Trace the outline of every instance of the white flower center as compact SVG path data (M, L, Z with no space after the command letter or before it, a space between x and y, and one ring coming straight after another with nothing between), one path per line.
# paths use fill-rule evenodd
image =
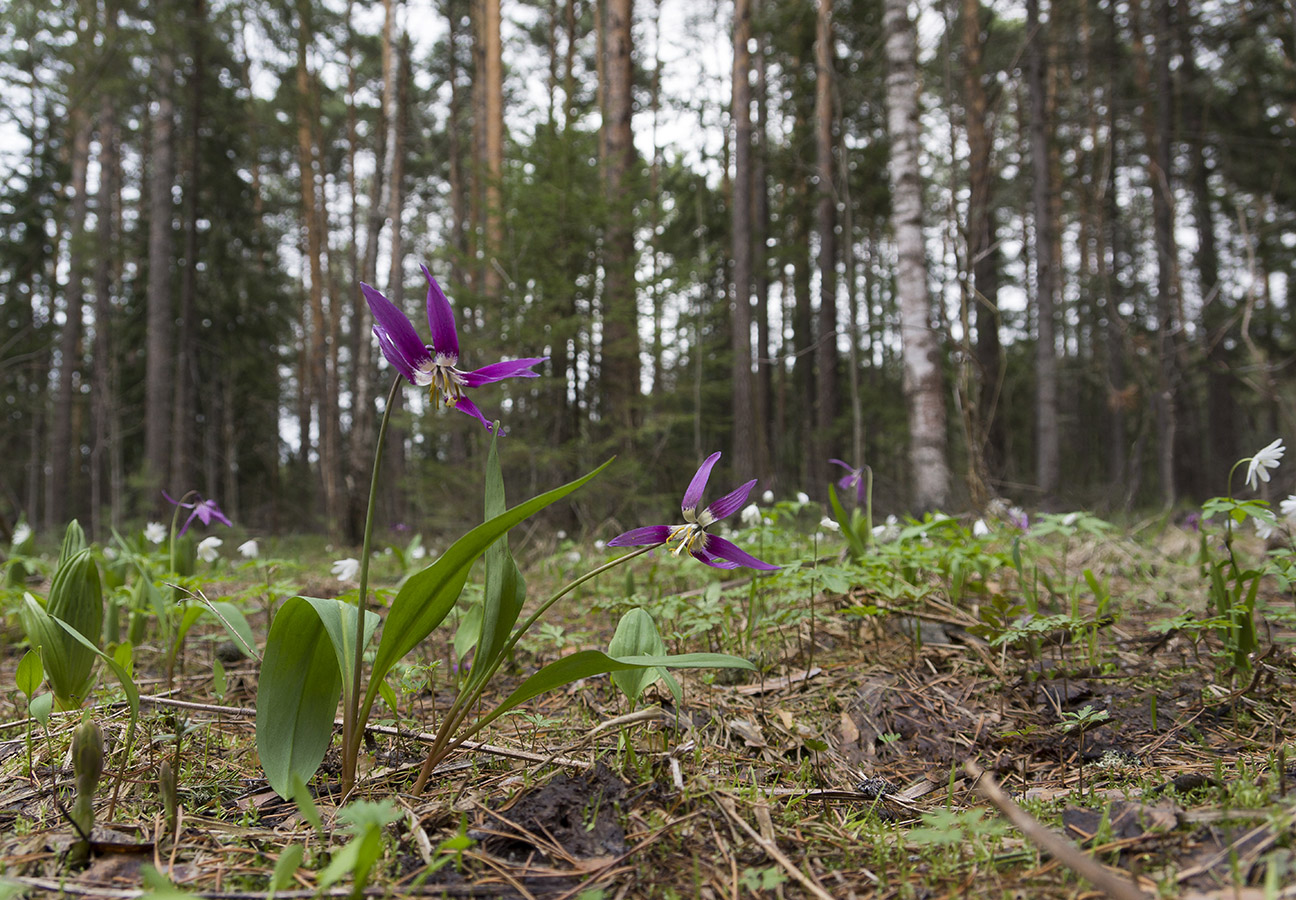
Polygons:
M678 541L677 545L670 549L673 555L679 556L683 552L693 553L698 544L705 544L706 534L703 524L695 523L690 523L677 526L669 533L666 543L669 548L672 542Z
M422 386L428 386L435 405L439 406L443 402L452 409L462 397L465 380L462 372L456 368L458 357L454 355L436 353L432 360L424 363L415 371L415 384Z

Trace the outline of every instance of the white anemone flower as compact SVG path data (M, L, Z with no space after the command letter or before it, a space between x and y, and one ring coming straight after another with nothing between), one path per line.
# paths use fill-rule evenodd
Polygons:
M196 551L198 558L207 563L214 563L220 556L218 548L223 544L222 539L214 536L208 536L199 543Z
M1268 540L1274 533L1276 529L1273 524L1263 519L1255 518L1254 522L1257 535L1263 540Z
M238 546L237 550L245 559L256 559L259 555L259 547L257 541L253 539L249 539Z
M828 532L839 532L841 528L840 523L830 517L826 516L821 519L819 524L819 528Z
M147 540L154 544L161 544L167 539L167 529L161 522L149 522L144 529L144 535Z
M18 524L13 531L12 540L12 546L17 547L28 541L32 534L32 529L26 522Z
M1280 511L1283 517L1289 521L1296 522L1296 493L1289 496L1280 503Z
M744 507L740 513L740 518L741 524L745 527L753 527L761 524L762 516L759 507L755 504L750 504Z
M339 581L346 582L355 581L360 569L360 561L354 558L345 558L336 561L332 564L331 572Z
M810 498L806 493L802 492L798 492L796 495L796 499L797 503L804 505L810 503Z
M427 556L427 550L420 543L411 550L410 555L413 560L421 560Z
M772 490L766 490L762 495L762 502L765 504L771 504L774 502L775 498Z
M990 529L984 519L978 518L973 525L972 530L972 534L977 537L984 537L990 535Z
M1267 470L1277 468L1285 452L1282 438L1278 438L1251 457L1248 463L1246 478L1247 485L1253 490L1258 490L1258 481L1269 482L1271 477Z

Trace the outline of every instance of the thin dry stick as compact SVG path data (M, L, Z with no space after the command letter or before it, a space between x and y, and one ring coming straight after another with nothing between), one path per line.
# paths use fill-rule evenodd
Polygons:
M973 780L977 793L994 806L1029 840L1114 900L1150 900L1149 895L1140 890L1130 881L1114 873L1066 839L1049 829L1011 800L999 787L991 775L985 772L975 760L969 759L964 764L965 773Z
M717 801L721 809L731 821L739 826L767 855L781 866L811 894L821 900L833 900L832 895L798 867L779 849L776 843L767 839L749 825L737 812L733 800L727 797L717 796Z

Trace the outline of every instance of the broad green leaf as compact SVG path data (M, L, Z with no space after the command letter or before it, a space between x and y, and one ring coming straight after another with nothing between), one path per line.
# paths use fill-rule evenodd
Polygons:
M74 519L67 525L58 560L57 568L61 568L71 559L87 549L88 544L85 533L78 520Z
M52 693L44 693L30 700L28 708L29 714L44 726L48 724L49 716L53 705L54 697Z
M34 650L28 650L24 655L17 668L15 678L16 687L30 700L35 694L44 678L43 666L38 652Z
M475 732L510 710L541 694L581 679L612 672L657 668L734 668L755 669L754 665L747 660L725 654L711 653L694 653L671 656L665 655L636 655L614 658L599 651L585 650L567 656L545 666L528 678L473 728Z
M831 507L835 518L841 528L841 532L847 539L849 552L852 558L858 560L863 558L866 553L865 545L853 526L852 519L846 512L838 497L835 484L830 483L828 489Z
M459 622L453 644L456 656L461 660L479 644L482 628L484 600L479 598L475 601L470 603Z
M323 824L322 817L306 784L300 774L293 773L291 781L291 798L304 819L315 828L316 832L323 836Z
M88 550L84 548L59 565L54 575L45 608L48 615L69 624L97 649L101 639L104 615L104 604L98 568ZM95 655L61 634L59 640L66 669L66 675L71 684L79 685L81 691L87 692L92 681Z
M396 662L427 637L444 619L459 597L473 563L490 545L514 526L581 487L601 472L612 460L608 461L579 479L540 495L478 526L459 539L435 562L406 581L393 600L383 631L357 727L363 727L378 691L378 685Z
M663 656L667 654L667 648L651 615L644 609L636 607L623 614L608 648L609 655L615 658L640 655ZM682 699L682 692L678 683L665 669L658 667L653 669L635 669L610 672L611 679L629 699L632 706L636 705L643 691L660 678L665 679L678 704Z
M270 880L268 900L272 900L278 891L287 889L292 883L293 877L301 865L304 854L304 846L297 844L293 844L285 848L281 853L277 861Z
M354 648L356 607L346 602L333 598L317 598L303 597L315 611L327 634L334 651L342 681L344 697L353 682L355 653ZM367 647L380 621L378 614L372 611L366 610L364 646Z
M91 682L89 678L79 675L80 670L69 661L68 654L76 644L69 639L65 640L64 633L54 620L30 593L25 593L22 604L19 608L19 617L29 640L40 655L45 675L60 709L75 709L80 707L88 694ZM77 650L78 656L83 655L83 651Z
M243 656L256 659L257 655L257 646L250 626L244 614L234 604L227 601L209 601L211 614L219 620Z
M223 701L227 688L227 678L225 668L219 658L214 658L212 668L212 692L218 701Z
M467 687L470 692L494 669L493 663L506 643L523 607L526 589L525 582L509 550L507 533L485 550L485 589L479 638L474 664ZM497 439L493 436L487 461L485 477L485 518L489 520L506 513L505 491L497 450Z
M379 684L379 691L380 695L394 716L398 721L400 716L398 700L394 691L385 679Z
M267 637L258 688L256 726L257 745L262 765L271 786L281 797L290 798L294 774L305 781L315 773L332 739L334 718L342 691L341 673L333 645L315 607L307 598L293 597L283 604L274 619Z

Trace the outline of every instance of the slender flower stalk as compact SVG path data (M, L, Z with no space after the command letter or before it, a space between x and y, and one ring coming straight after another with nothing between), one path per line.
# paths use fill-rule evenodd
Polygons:
M374 517L380 470L390 414L402 379L398 377L393 380L384 409L377 437L363 536L360 563L353 672L345 701L343 723L343 756L341 778L341 786L344 797L353 789L360 742L358 719L368 581Z
M746 567L766 571L774 571L782 568L760 560L723 538L708 532L709 526L741 509L757 480L752 479L698 512L698 508L712 469L722 454L717 451L705 459L694 475L684 495L681 508L685 524L672 526L662 525L636 528L619 535L608 542L609 547L673 545L671 551L675 556L685 552L712 568L728 569Z
M420 793L437 764L486 724L485 720L480 721L472 728L456 736L458 730L489 684L495 673L522 637L553 605L582 584L652 549L653 544L639 548L587 572L570 582L543 602L512 634L473 689L458 694L444 717L424 764L411 790L415 795Z

